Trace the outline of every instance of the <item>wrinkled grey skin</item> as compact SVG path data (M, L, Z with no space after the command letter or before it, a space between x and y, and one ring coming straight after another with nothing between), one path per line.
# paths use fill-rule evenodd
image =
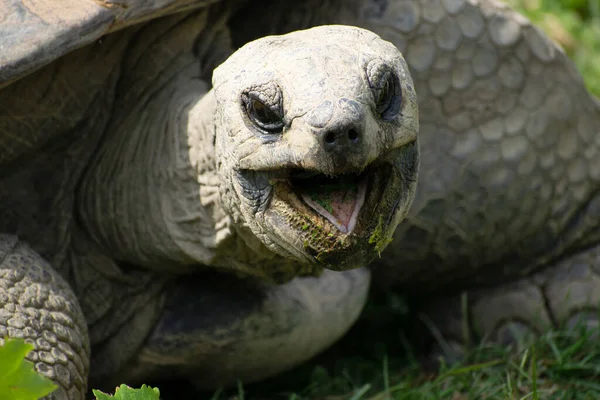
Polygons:
M320 269L307 262L306 242L290 219L299 213L282 213L289 223L269 217L267 196L278 205L277 184L266 183L260 162L301 164L312 156L312 168L322 172L358 169L373 156L386 163L386 150L398 155L401 182L409 188L416 172L417 156L408 154L418 125L421 151L419 181L412 209L375 265L374 280L423 298L424 308L450 345L461 346L463 337L512 340L511 331L538 332L583 320L596 327L600 290L598 244L599 107L564 54L525 19L493 0L322 1L276 2L132 1L123 8L79 1L68 14L42 3L2 0L0 5L15 17L0 21L4 49L0 98L0 310L0 336L23 337L36 345L30 357L38 370L61 386L53 398L82 398L88 385L110 389L120 382L136 383L160 376L186 377L202 388L260 379L297 365L332 344L355 321L367 296L369 270L325 271L318 277L300 277L277 286L294 275L313 275ZM322 63L336 73L311 86L323 71L289 70L307 61L250 68L277 55L279 45L272 42L261 56L260 43L244 63L233 58L216 71L214 92L209 84L213 70L233 53L233 49L259 37L331 23L361 26L381 35L404 53L419 100L419 122L404 63L380 40L385 56L373 48L363 52L396 65L405 96L397 128L386 132L372 108L376 92L364 85L368 72L350 83L345 78L367 70L343 63ZM244 119L238 95L262 78L261 71L273 74L263 93L277 97L268 84L278 83L291 120L267 159L256 156L262 150ZM393 139L386 143L368 136L365 147L326 157L305 129L310 125L325 138L327 106L314 99L314 88L322 84L334 107L343 96L359 107L337 108L330 121L344 123L357 115L370 133ZM339 264L321 256L324 267L353 266L376 254L377 239L366 248L363 240L338 253ZM393 216L381 243L404 213L384 203L378 212ZM249 146L246 165L230 147L236 140ZM357 233L372 238L377 226L357 224ZM341 45L335 48L342 60L357 52ZM321 63L333 50L320 54L318 47L308 53ZM404 208L410 204L410 188L399 194ZM235 169L260 170L247 179ZM308 140L293 147L293 133ZM335 40L358 41L359 34ZM240 134L226 140L229 128ZM334 138L349 138L341 128ZM253 219L248 210L256 210L262 217ZM468 296L465 304L458 297L463 290ZM51 39L40 53L38 44Z
M366 265L378 254L369 240L377 228L383 238L391 237L398 223L405 218L414 194L418 161L418 146L416 141L418 129L417 100L407 66L397 49L368 31L335 26L293 33L284 37L267 38L245 45L214 71L213 80L217 116L215 124L217 171L222 183L219 188L223 207L246 242L251 243L259 238L269 251L283 256L299 264L315 264L338 270L346 270ZM379 163L388 165L390 177L377 182L383 191L375 190L372 182L356 226L350 235L343 235L312 211L298 223L303 214L281 197L273 180L284 178L286 170L300 170L332 176L360 173ZM278 134L263 132L251 122L239 100L244 96L254 96L283 110L283 131ZM399 82L398 113L384 119L376 111L377 90L371 90L385 74L381 71L391 71ZM345 137L352 131L357 133L356 144ZM327 134L340 136L332 143L327 142ZM281 274L283 269L279 258L274 268ZM327 250L328 242L334 236L338 241ZM384 223L378 224L379 215L384 216Z
M89 377L90 386L108 388L122 382L143 381L165 375L187 377L200 386L213 387L272 375L311 357L338 339L356 319L366 299L371 274L365 269L336 273L322 271L323 267L344 270L365 266L382 250L380 241L387 239L406 215L415 192L418 167L418 125L417 100L407 66L397 49L371 32L356 27L326 27L248 44L220 67L214 77L214 90L203 78L231 53L223 23L231 9L218 7L189 14L177 14L106 37L7 87L0 95L10 114L27 115L27 105L14 102L15 92L33 103L49 71L54 71L51 82L78 82L79 60L98 57L104 50L103 63L92 62L80 78L92 84L78 95L85 104L87 92L100 89L80 115L72 109L68 117L82 121L36 150L38 137L30 136L31 153L9 159L23 147L12 135L2 136L8 158L2 165L0 226L4 305L1 335L30 339L39 347L29 356L40 372L60 385L55 398L82 398ZM286 176L294 172L350 177L369 189L352 230L344 234L309 208L296 209L302 203ZM285 111L285 130L267 138L253 124L242 100L247 92L271 101L256 85L266 82L278 91ZM72 98L58 88L49 90L53 98L37 107L58 107L57 113L66 111ZM300 61L308 68L302 86L289 84ZM334 105L331 115L317 123L315 118L325 97ZM395 91L381 104L382 78L393 79ZM222 21L198 30L199 23L217 17ZM11 133L28 127L11 121ZM170 55L156 60L158 51L168 51ZM332 56L327 69L317 65ZM333 143L324 142L326 135L335 135ZM300 227L292 221L304 214ZM281 52L270 51L276 41ZM273 66L268 70L259 66L265 62ZM268 147L270 159L260 152ZM350 130L359 137L349 140ZM345 84L337 78L343 71Z

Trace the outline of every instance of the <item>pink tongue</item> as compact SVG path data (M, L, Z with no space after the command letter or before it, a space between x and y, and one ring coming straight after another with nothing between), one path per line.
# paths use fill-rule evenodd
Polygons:
M365 185L361 185L347 190L333 190L326 192L306 194L302 194L303 200L312 208L331 222L343 233L348 233L352 231L356 223L358 213L363 204L365 195Z

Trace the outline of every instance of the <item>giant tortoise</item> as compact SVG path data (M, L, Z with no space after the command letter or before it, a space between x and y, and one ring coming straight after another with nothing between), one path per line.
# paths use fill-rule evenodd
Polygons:
M83 399L88 386L101 387L168 376L188 379L205 388L264 378L302 362L329 346L352 325L364 304L371 278L379 288L393 287L418 299L450 343L460 344L466 328L471 337L505 340L515 331L537 332L583 320L590 326L597 324L600 295L600 219L599 104L587 93L579 75L562 50L522 16L494 0L306 0L297 2L222 0L0 0L0 337L24 338L36 346L29 357L38 371L60 385L53 398Z

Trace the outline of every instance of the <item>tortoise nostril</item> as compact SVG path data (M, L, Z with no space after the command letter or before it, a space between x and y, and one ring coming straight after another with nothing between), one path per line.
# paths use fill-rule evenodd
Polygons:
M349 150L356 151L360 150L360 146L362 133L361 130L354 128L339 129L324 131L320 132L322 144L327 151L344 151L344 149Z
M334 132L329 132L325 135L324 139L327 144L331 144L335 143L336 139L336 136Z

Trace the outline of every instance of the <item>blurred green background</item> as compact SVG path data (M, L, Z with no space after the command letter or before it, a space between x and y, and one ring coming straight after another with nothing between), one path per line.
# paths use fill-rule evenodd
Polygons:
M586 83L591 92L600 97L600 0L504 0L509 4L524 14L564 48L567 54L572 58L583 75Z

